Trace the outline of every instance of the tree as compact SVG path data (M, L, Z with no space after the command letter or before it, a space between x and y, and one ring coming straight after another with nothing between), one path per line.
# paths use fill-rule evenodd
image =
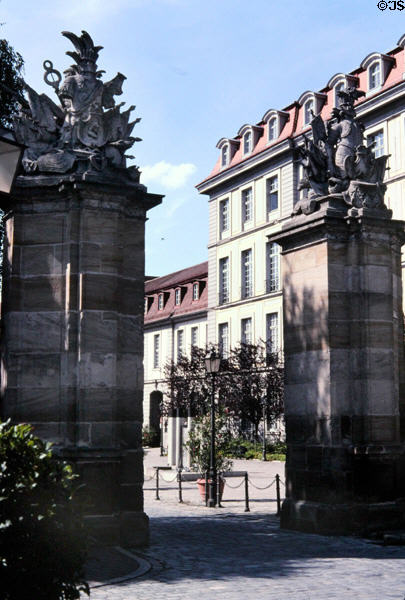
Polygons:
M6 39L0 39L0 125L7 128L11 126L12 122L12 117L18 110L18 105L25 102L23 95L24 85L22 76L24 63L22 56L11 47Z
M86 556L86 537L81 519L75 508L72 498L75 478L69 465L53 456L50 445L34 436L29 425L12 425L0 422L0 575L2 600L32 600L36 598L51 600L78 600L82 591L89 594L89 588L84 579L84 563Z
M230 350L228 357L222 360L220 370L216 377L216 388L220 402L230 417L248 420L252 425L257 440L259 425L263 418L263 408L268 422L275 423L283 413L283 383L284 369L278 355L267 353L264 343L257 344L241 344ZM204 359L209 349L193 347L190 356L181 356L177 362L170 361L165 368L165 376L168 386L162 407L165 414L177 409L183 413L189 411L195 414L206 414L210 403L211 385L211 378L206 372Z

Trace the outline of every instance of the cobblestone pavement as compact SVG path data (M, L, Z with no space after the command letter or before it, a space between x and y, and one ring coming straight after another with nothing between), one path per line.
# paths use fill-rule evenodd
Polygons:
M141 577L120 583L94 589L91 596L92 600L161 600L192 599L251 600L259 598L281 600L404 600L405 595L405 547L390 546L384 547L365 540L345 537L326 537L280 530L274 504L262 498L252 504L252 512L244 514L242 502L224 502L223 509L210 509L193 503L177 504L176 490L173 486L161 495L162 501L155 501L153 491L145 490L145 508L151 519L151 544L141 552L133 551L151 563L152 569ZM275 468L272 464L252 465L251 469L265 472Z

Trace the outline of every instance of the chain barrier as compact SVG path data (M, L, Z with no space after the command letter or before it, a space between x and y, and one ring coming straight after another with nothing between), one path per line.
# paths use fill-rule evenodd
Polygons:
M152 476L148 477L144 477L144 482L148 482L154 479L155 479L156 475L156 471Z
M226 480L225 478L225 485L230 488L233 489L237 489L242 486L243 482L244 484L244 479L242 479L242 480L238 485L234 486L229 484ZM242 475L241 477L243 477Z
M276 481L276 479L275 479L268 485L263 487L255 485L251 480L249 477L249 482L255 489L262 490L269 489Z
M171 479L165 479L161 472L160 473L159 477L164 481L167 483L171 483L177 480L178 475L177 474L176 472L175 476Z

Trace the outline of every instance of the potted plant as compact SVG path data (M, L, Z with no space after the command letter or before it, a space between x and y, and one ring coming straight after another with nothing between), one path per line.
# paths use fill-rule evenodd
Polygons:
M190 460L193 470L201 473L203 477L197 481L200 491L201 496L205 499L206 474L210 468L211 428L210 415L203 415L195 418L189 436L188 440L185 445L190 453ZM221 475L225 472L230 470L232 466L232 460L226 455L232 435L229 430L225 414L217 414L215 418L215 463L220 493L221 498L224 486L224 479Z

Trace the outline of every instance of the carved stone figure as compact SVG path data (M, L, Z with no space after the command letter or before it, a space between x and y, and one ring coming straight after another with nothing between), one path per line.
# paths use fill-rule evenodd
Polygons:
M365 93L352 87L346 91L339 91L338 95L341 100L339 107L333 109L331 119L326 125L319 115L313 117L311 124L313 137L312 142L304 135L304 146L296 147L297 159L303 166L305 177L299 182L298 189L304 191L303 198L296 204L293 214L309 214L318 209L321 200L333 194L334 198L341 198L348 205L354 208L370 208L388 211L383 202L386 187L383 183L384 174L389 156L374 157L371 147L367 148L363 142L363 127L356 117L354 102Z
M83 30L80 37L70 32L61 33L74 44L75 50L66 52L76 62L64 71L63 82L61 73L53 68L52 62L48 60L44 62L44 81L54 89L60 104L56 104L46 94L38 94L25 83L28 106L21 106L20 113L14 120L16 140L27 146L22 162L25 172L30 175L57 174L104 180L117 177L117 169L128 183L139 183L139 171L137 167L126 167L126 158L133 158L126 155L126 151L140 138L131 137L132 131L139 118L130 123L130 114L134 106L121 113L120 110L124 103L116 105L114 96L122 94L122 86L126 77L119 72L111 81L103 83L100 78L105 71L98 71L96 62L102 46L95 46L89 34Z

